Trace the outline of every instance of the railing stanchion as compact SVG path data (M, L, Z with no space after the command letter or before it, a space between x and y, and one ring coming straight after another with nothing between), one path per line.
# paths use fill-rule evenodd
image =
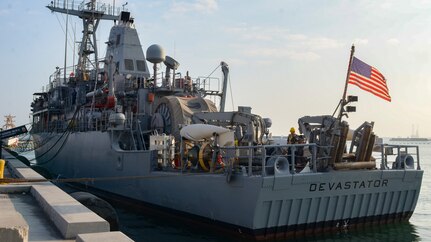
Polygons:
M387 162L384 150L385 147L384 144L381 144L381 164L380 166L381 170L385 170L387 166Z
M296 147L294 144L291 148L291 173L294 173L295 171L295 162L296 154L295 156L296 151Z
M315 143L312 147L312 156L313 172L315 172L316 174L317 170L316 160L317 158L317 147Z
M262 155L262 177L266 176L266 148L263 146L261 147L262 151L261 149Z
M253 156L252 150L253 150L251 146L253 145L251 144L253 143L249 142L249 146L248 159L248 176L252 176L252 154Z
M419 147L417 145L416 147L417 161L417 170L421 170L420 161L419 151Z

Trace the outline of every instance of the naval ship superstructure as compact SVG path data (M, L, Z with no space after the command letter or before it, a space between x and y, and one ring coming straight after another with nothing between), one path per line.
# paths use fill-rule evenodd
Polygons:
M220 65L223 76L222 80L208 77L193 78L187 71L184 76L179 70L179 62L166 55L159 45L151 45L144 54L133 20L127 11L117 12L112 8L89 1L76 6L54 1L47 7L53 11L80 17L84 25L78 64L70 68L58 68L50 78L48 86L43 92L35 93L32 108L33 123L31 131L34 141L37 164L57 178L95 178L87 186L152 208L164 210L206 222L234 233L260 239L282 238L308 233L350 228L358 225L408 220L414 211L419 195L423 173L417 146L381 145L379 153L373 153L375 136L372 123L366 122L355 130L350 147L346 144L349 124L337 116L306 116L297 120L302 135L299 143L292 144L274 144L269 134L271 120L252 113L250 107L240 107L235 111L226 111L224 107L229 68L223 61ZM97 59L96 32L100 20L114 20L107 44L106 56L101 60ZM163 64L166 68L164 73L158 73ZM152 75L146 61L153 65Z

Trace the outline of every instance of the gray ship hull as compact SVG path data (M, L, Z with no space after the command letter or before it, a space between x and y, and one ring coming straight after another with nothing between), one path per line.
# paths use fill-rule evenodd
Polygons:
M419 194L423 174L423 170L351 170L331 172L316 172L288 174L260 175L234 174L228 184L225 174L181 172L155 171L154 166L156 159L155 153L150 151L125 151L111 145L111 132L103 132L91 131L52 135L47 133L34 134L35 141L47 143L36 150L37 164L43 167L60 178L108 177L112 180L88 182L85 185L110 193L158 207L189 215L222 225L234 231L251 235L257 239L265 239L277 237L288 237L298 234L346 228L365 223L383 223L409 219L415 208ZM132 177L127 180L120 177Z

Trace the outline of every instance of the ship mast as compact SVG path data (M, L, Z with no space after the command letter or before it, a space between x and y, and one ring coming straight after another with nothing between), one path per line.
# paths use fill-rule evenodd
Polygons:
M90 76L89 69L96 69L96 73L99 73L97 44L96 39L96 33L100 20L112 20L116 21L119 17L119 9L115 9L111 5L102 3L97 3L96 0L84 1L78 5L70 4L66 1L54 0L56 1L51 1L51 4L47 6L51 11L76 16L82 19L83 23L83 33L78 55L78 63L75 72L76 72L75 77L79 80L89 80ZM93 64L90 57L94 55L94 62Z

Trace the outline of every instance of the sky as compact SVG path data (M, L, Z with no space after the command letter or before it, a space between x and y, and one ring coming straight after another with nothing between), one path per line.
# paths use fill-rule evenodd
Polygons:
M273 125L270 130L275 135L287 135L291 126L296 127L298 118L309 115L331 115L342 96L346 77L351 45L356 47L355 56L378 69L386 78L392 102L388 102L354 86L348 86L347 95L357 95L360 101L355 104L357 112L349 114L350 128L355 129L365 121L375 122L374 131L380 137L408 137L418 130L421 137L431 137L431 83L429 79L431 75L431 1L419 0L406 1L402 0L379 1L369 0L252 0L248 1L228 0L129 0L125 8L131 12L145 53L146 48L153 44L160 44L168 54L180 62L179 72L189 71L191 76L206 76L223 60L230 66L230 85L228 89L226 109L233 110L240 106L251 106L253 113L272 119ZM52 13L45 7L51 1L1 0L0 5L0 118L9 114L15 115L16 125L30 123L30 106L34 92L39 92L47 83L56 66L63 66L65 38L65 15ZM113 22L104 20L97 31L99 55L105 55L105 45ZM81 19L69 18L69 29L76 27L78 37L82 28ZM68 65L72 64L73 40L68 46ZM104 3L120 6L127 1L108 1ZM215 75L221 78L221 71Z

